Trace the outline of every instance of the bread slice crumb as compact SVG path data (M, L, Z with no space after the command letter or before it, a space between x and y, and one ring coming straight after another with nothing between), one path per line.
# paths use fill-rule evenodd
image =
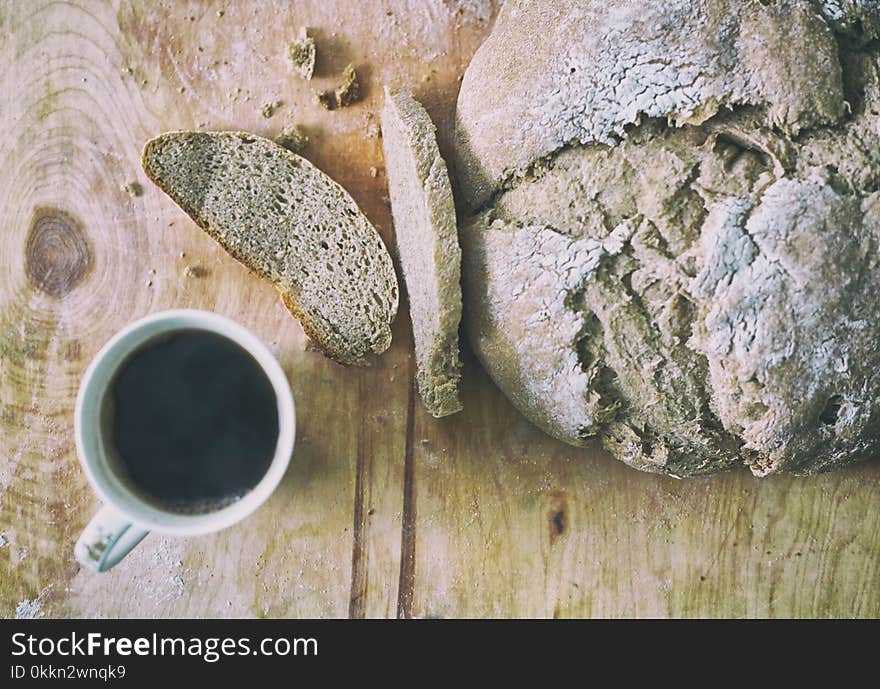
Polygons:
M408 90L392 91L386 87L382 121L385 174L388 179L395 233L402 270L408 293L417 367L417 381L420 395L428 411L435 417L442 417L462 410L459 388L461 375L458 333L462 310L462 298L460 284L461 252L458 241L455 208L447 168L436 143L436 129L428 114Z
M398 308L398 284L391 258L380 236L349 194L339 185L305 159L264 138L245 132L168 132L146 143L142 163L147 175L232 256L275 285L288 309L300 321L306 334L329 356L342 364L369 364L369 358L386 350L391 344L391 324Z

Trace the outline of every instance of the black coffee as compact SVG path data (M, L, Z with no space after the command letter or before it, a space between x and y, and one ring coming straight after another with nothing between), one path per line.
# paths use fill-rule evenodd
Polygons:
M204 512L217 509L244 495L262 479L274 457L279 430L276 396L270 381L252 355L227 338L206 330L184 330L152 340L133 353L120 367L105 398L105 432L109 432L111 449L133 489L152 502L171 510L183 512Z

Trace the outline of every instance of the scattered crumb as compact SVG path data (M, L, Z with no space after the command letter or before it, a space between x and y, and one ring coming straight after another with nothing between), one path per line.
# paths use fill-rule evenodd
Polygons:
M186 277L201 278L206 277L211 273L208 269L200 265L195 265L191 266L187 266L184 270L184 274Z
M183 94L186 90L187 89L183 86L180 86L178 90L179 92L179 93Z
M225 15L225 11L223 10L217 10L217 16L221 18Z
M277 143L293 152L298 153L304 150L307 146L309 142L309 138L301 126L297 125L288 125L283 128L276 140Z
M360 100L360 86L356 72L352 64L348 64L343 71L342 77L343 81L342 85L336 89L336 97L340 107L345 107Z
M328 110L335 110L337 106L334 92L327 89L326 91L316 92L316 98L319 105Z
M154 269L150 269L149 274L152 275L156 275L157 272L156 269L152 268Z
M141 184L135 181L126 183L121 189L132 196L137 197L142 196L143 192L143 188Z
M181 251L179 254L179 257L182 259L186 257L186 253L185 251Z
M342 84L338 86L335 90L328 90L316 93L318 103L327 110L334 110L342 107L346 107L358 101L361 97L360 88L357 73L351 63L344 68L342 75Z
M153 283L152 280L147 280L146 283L146 287L152 287Z
M274 115L277 110L283 106L284 102L281 100L278 100L264 104L261 110L261 113L264 118L270 118Z
M372 178L376 178L378 174L378 169L374 166L373 166L369 168L369 173Z
M311 79L314 73L316 58L316 48L313 38L309 36L306 27L301 27L298 37L293 42L289 44L288 54L293 64L294 70L303 78L307 80Z

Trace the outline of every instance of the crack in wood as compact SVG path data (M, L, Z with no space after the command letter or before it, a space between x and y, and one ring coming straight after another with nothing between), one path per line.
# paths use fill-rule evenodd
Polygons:
M353 522L352 568L349 607L349 619L363 619L365 615L365 610L367 587L367 563L365 543L367 539L365 535L367 527L364 506L364 497L365 487L369 485L370 462L364 450L364 438L363 415L358 426L356 461L355 494ZM363 377L359 382L359 399L364 400L363 387Z
M412 618L415 575L416 515L413 452L414 421L415 409L415 379L412 375L408 397L404 465L404 473L400 571L398 588L397 617L407 619Z

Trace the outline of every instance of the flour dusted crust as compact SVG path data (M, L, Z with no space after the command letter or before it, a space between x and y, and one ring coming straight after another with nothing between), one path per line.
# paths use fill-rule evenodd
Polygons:
M709 473L745 462L757 476L780 471L815 473L872 455L880 443L880 51L871 39L880 33L880 2L783 0L767 3L726 0L618 2L513 2L506 3L493 32L466 72L458 105L456 140L457 170L473 215L462 223L465 322L475 350L497 383L526 415L548 432L575 445L597 435L617 457L637 468L682 476Z
M473 206L481 204L508 177L521 175L531 165L565 145L591 143L614 144L628 126L645 117L663 117L678 122L700 122L728 104L748 104L766 107L768 122L794 134L803 128L835 123L844 113L841 73L832 30L811 2L788 1L765 3L736 0L622 0L596 1L568 0L521 2L506 3L492 33L473 60L463 81L458 103L457 147L462 161L463 188Z

